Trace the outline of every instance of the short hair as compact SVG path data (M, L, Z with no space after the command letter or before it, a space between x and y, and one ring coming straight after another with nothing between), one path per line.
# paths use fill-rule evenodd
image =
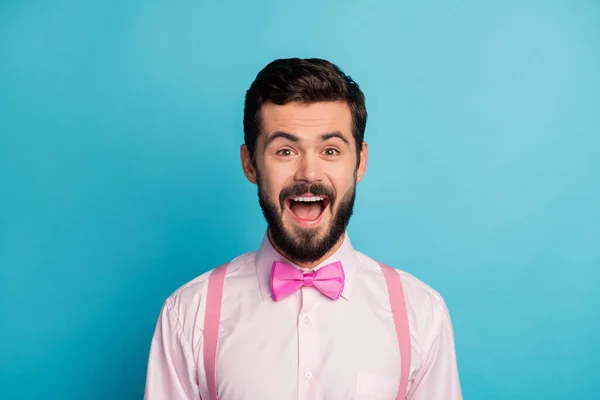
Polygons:
M261 130L261 119L260 115L261 107L267 103L282 105L292 102L299 102L308 104L324 101L343 101L347 103L351 111L352 123L352 133L356 143L358 158L361 151L367 119L367 113L365 103L365 97L358 84L348 76L338 67L327 60L315 58L303 59L295 58L273 60L260 71L246 93L244 109L244 142L255 164L256 143Z

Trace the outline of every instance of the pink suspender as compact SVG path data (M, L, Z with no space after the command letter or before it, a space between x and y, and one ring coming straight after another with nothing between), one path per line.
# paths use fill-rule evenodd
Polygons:
M224 280L228 265L228 263L218 267L210 274L208 282L207 297L205 312L203 349L204 347L204 362L207 380L207 387L209 395L209 400L217 400L216 362L217 345L219 330Z
M207 381L207 387L209 395L209 400L217 400L216 357L224 280L228 265L227 263L216 268L209 276L207 294L204 327L203 355ZM399 344L401 358L401 373L397 400L405 399L408 383L411 353L410 336L405 300L400 276L394 269L384 264L380 263L386 282L392 312Z
M379 262L386 281L391 308L395 325L400 350L401 370L399 388L397 400L405 399L407 391L411 357L410 331L409 328L406 304L401 279L398 273L393 268Z

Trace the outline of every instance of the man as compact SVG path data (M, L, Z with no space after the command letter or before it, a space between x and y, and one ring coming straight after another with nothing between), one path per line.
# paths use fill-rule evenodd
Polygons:
M270 63L258 75L247 92L244 113L245 144L241 146L241 161L246 178L258 187L258 199L269 227L258 250L238 257L227 264L202 275L176 290L166 301L161 312L150 350L145 396L147 400L169 399L332 400L364 399L461 400L451 321L445 303L438 293L408 273L386 267L353 249L346 231L353 209L356 184L364 177L369 149L363 139L367 116L363 94L356 83L331 63L320 59L282 59Z

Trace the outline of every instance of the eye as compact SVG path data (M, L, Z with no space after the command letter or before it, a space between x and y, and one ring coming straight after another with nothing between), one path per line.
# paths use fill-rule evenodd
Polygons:
M324 150L324 154L328 157L334 157L340 154L340 153L337 149L333 148L328 148Z
M293 153L291 149L281 149L276 152L277 155L284 157L289 157L293 155Z

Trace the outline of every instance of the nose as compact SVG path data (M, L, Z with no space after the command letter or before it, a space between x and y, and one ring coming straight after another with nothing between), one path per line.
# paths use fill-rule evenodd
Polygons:
M323 176L323 171L318 159L315 155L305 154L298 160L298 167L294 177L296 181L313 182L317 182L322 180Z

